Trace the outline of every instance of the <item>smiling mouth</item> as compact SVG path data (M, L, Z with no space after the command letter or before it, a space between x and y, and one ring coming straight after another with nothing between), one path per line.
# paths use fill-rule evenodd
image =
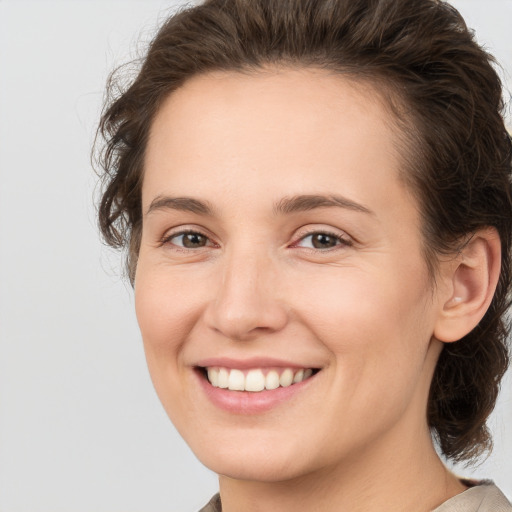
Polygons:
M205 377L213 387L235 391L241 391L258 392L266 390L272 390L282 387L288 387L306 380L310 378L318 372L318 369L306 368L299 369L285 368L266 369L258 368L244 370L221 367L207 367L201 369Z

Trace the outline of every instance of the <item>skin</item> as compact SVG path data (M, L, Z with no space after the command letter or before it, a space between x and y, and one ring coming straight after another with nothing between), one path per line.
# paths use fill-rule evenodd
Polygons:
M441 263L438 285L433 288L422 253L418 204L399 178L400 159L388 111L375 91L326 72L309 69L273 69L250 74L221 72L195 77L166 99L153 123L146 153L143 189L143 232L135 282L136 309L150 372L157 392L168 415L200 461L219 474L223 511L296 510L427 511L466 488L443 466L433 448L426 420L428 391L442 343L434 336L452 342L455 315L475 294L465 286L472 274L455 259ZM258 414L235 414L213 405L198 383L197 362L215 356L240 360L270 356L320 370L300 392L272 409ZM347 198L352 206L324 206L301 211L275 213L275 205L285 198L312 194ZM212 215L155 204L167 196L192 198L210 205ZM178 232L186 228L203 235L204 247L186 248ZM331 233L332 248L315 248L311 233ZM453 276L462 274L461 286Z

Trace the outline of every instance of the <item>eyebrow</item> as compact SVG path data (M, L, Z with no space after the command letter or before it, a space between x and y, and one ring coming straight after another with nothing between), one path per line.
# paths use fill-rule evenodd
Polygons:
M146 213L146 215L158 210L171 209L189 212L205 216L214 216L214 208L207 202L189 197L179 197L157 196L151 203Z
M275 203L273 210L275 214L286 214L311 210L318 208L331 207L338 207L368 214L375 215L374 212L365 206L349 199L338 195L296 195L298 196L286 197Z
M365 206L344 197L337 195L297 195L283 198L273 205L273 215L288 214L307 211L319 208L332 207L339 207L372 215L375 213ZM215 210L208 202L189 197L181 197L157 196L151 203L146 213L146 215L158 210L170 209L189 212L204 216L215 216Z

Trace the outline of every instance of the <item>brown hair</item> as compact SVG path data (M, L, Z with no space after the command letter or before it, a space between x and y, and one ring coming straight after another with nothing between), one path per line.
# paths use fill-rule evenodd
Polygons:
M438 254L453 253L480 227L495 226L502 244L501 276L491 306L478 326L458 342L445 345L437 365L428 402L428 422L443 454L455 460L472 459L492 445L485 422L494 407L502 377L508 365L506 312L510 305L512 217L512 194L511 187L512 145L503 123L502 87L491 57L477 44L457 10L440 0L208 0L203 4L180 11L165 22L151 44L138 75L124 92L118 92L115 73L108 84L109 95L98 132L105 140L101 154L104 186L99 208L99 226L108 245L128 248L127 269L133 283L141 234L141 194L144 152L152 120L162 101L192 76L214 70L252 71L269 64L321 67L370 83L383 83L388 104L392 107L404 147L404 177L418 199L422 211L425 258L434 279Z

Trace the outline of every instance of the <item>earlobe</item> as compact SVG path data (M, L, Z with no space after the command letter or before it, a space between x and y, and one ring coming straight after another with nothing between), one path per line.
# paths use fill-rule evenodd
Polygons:
M474 234L458 255L455 264L451 263L449 272L446 277L449 281L449 297L444 301L435 326L434 336L439 340L445 342L453 342L459 340L467 334L478 324L485 314L493 298L500 272L501 264L501 246L499 236L495 228L487 228L478 231Z

